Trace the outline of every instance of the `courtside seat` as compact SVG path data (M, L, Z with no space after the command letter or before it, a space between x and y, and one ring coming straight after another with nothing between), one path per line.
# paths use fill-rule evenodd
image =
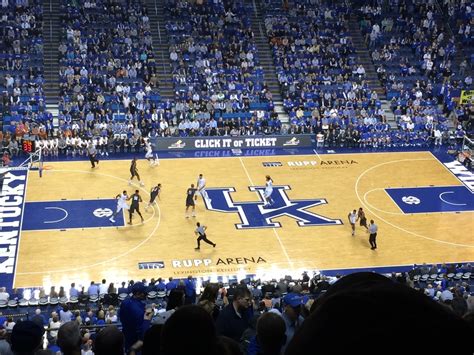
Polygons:
M64 296L63 296L59 298L59 302L62 304L64 304L68 303L68 298Z
M69 300L69 303L72 304L76 304L80 301L79 300L77 296L71 296Z
M453 279L455 275L454 273L449 273L447 276L449 280Z
M437 281L442 281L444 278L445 274L444 273L440 273L439 275L438 273Z
M155 291L150 291L149 293L148 291L147 298L151 300L158 298L157 297L157 292Z
M59 299L56 297L51 297L50 300L50 305L58 305L59 303Z
M438 274L431 274L429 278L429 281L436 281L438 276Z
M83 294L78 297L78 303L85 305L87 304L89 300L89 296L85 294Z
M429 278L429 274L424 274L423 276L422 274L420 281L423 282L427 282L428 278Z
M125 300L128 296L128 294L124 293L122 293L118 295L119 302L120 301L121 301Z
M157 298L162 299L166 297L166 291L165 291L161 290L163 291L158 291L157 294Z
M463 278L463 273L461 272L457 273L456 274L454 277L455 280L461 280L462 276Z
M35 298L31 298L28 302L28 305L31 306L38 306L39 304L39 300Z
M8 306L11 308L17 308L18 306L18 301L16 300L9 300L8 302Z
M49 304L48 299L48 297L40 297L39 302L39 306L47 306Z
M27 307L28 305L28 300L24 298L20 300L19 301L18 303L20 307Z
M96 303L99 301L99 296L97 295L90 295L89 298L89 302Z
M4 300L0 300L0 309L6 308L8 305L8 301Z
M471 276L471 273L469 272L467 272L463 274L462 279L465 280L469 280Z

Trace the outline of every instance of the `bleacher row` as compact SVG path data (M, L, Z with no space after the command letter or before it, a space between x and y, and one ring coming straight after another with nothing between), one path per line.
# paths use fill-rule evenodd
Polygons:
M57 352L62 345L57 333L61 326L73 320L81 329L86 341L81 343L82 350L91 350L92 343L103 328L112 325L122 330L129 320L123 305L135 297L138 288L144 293L143 307L151 312L151 327L164 326L173 314L185 304L196 304L212 314L219 334L228 336L240 343L239 351L231 354L253 354L245 333L236 338L225 330L219 319L219 315L225 313L226 305L232 305L239 295L238 289L243 287L247 290L252 306L249 310L257 318L266 313L274 313L283 317L288 317L288 305L299 310L301 322L311 314L315 305L341 283L339 280L344 280L343 273L335 276L326 276L318 272L310 276L305 272L299 277L286 276L279 279L262 280L251 277L241 280L230 278L225 282L216 284L206 280L189 277L183 280L170 279L166 284L162 279L124 283L118 290L104 279L100 285L93 282L86 291L83 287L76 288L74 283L66 292L62 286L58 293L53 286L49 295L45 295L44 290L13 290L10 296L0 289L0 339L3 327L10 333L15 330L15 325L27 320L31 321L45 328L47 349ZM426 298L434 300L458 317L466 316L474 312L474 266L467 264L417 265L405 272L383 274L385 279L397 284L402 284L416 290ZM294 333L287 332L289 339L284 342L287 347ZM32 295L30 299L18 298L28 294ZM354 273L353 278L360 278L362 274ZM126 345L128 335L124 332ZM364 278L373 278L367 274Z

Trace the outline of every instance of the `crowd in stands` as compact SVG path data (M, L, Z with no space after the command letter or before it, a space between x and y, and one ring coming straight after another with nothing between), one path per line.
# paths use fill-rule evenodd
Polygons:
M7 119L15 122L26 121L46 122L52 118L46 111L43 89L44 80L43 59L43 2L39 0L27 1L20 0L16 1L2 1L0 8L0 89L2 93L2 98L0 105L3 120Z
M316 134L319 147L347 147L376 148L438 145L442 142L461 141L466 132L472 130L473 105L456 105L454 98L472 86L470 49L472 42L471 26L472 9L468 1L443 1L441 12L431 1L390 1L380 6L375 1L358 1L362 5L356 12L372 58L391 105L398 127L394 131L389 124L378 93L365 82L365 68L358 62L348 25L351 9L347 4L315 0L263 1L265 30L272 50L289 122L283 124L275 112L272 94L265 83L250 22L253 7L241 0L194 1L168 0L165 7L175 94L174 100L161 100L149 19L145 4L137 0L108 1L104 0L79 2L68 0L61 1L61 19L64 30L59 48L60 80L59 116L57 126L53 125L51 114L44 110L43 84L42 1L19 1L2 2L0 27L2 31L0 63L3 81L2 111L5 130L0 137L2 151L13 157L20 151L23 137L35 138L47 154L56 155L64 151L83 155L89 145L95 145L102 154L137 151L143 148L143 137L174 136L227 136L269 134ZM455 59L461 48L467 57L459 63ZM450 122L454 122L454 131L448 132Z
M273 109L272 93L268 89L264 81L263 72L253 40L254 35L251 28L250 15L253 8L248 6L242 1L201 1L191 2L183 0L171 0L166 2L169 19L166 25L170 40L170 53L175 91L175 112L179 136L214 134L211 130L216 128L217 122L225 123L219 118L226 118L227 134L262 134L279 133L281 126ZM230 133L234 128L236 133Z
M402 2L392 1L388 7L365 5L359 9L359 22L361 30L365 37L380 80L384 86L398 125L402 130L423 131L432 132L437 129L444 133L448 128L447 114L451 113L450 117L456 125L457 130L463 130L473 109L469 105L456 107L457 103L452 98L460 96L461 90L472 88L472 79L466 58L460 63L456 63L455 56L462 46L452 34L443 14L433 2L410 1ZM439 103L444 105L444 110L438 108Z
M337 349L344 351L362 348L365 340L377 343L386 341L377 337L411 329L419 335L437 332L456 335L458 340L450 345L458 348L457 355L472 352L473 344L469 340L474 332L474 267L470 264L427 265L422 264L407 272L382 275L374 273L356 273L345 276L328 277L317 273L311 277L305 272L300 279L285 278L265 281L248 279L228 284L204 282L200 288L191 276L184 280L155 280L124 283L118 288L104 280L99 284L92 282L88 288L77 288L73 282L69 290L51 288L47 296L42 288L31 293L29 320L15 319L10 315L0 316L0 352L11 355L10 347L15 354L34 354L33 349L46 347L45 354L51 354L61 351L66 354L124 354L124 349L130 353L155 354L304 354L311 342L319 340L317 349L323 353ZM3 287L0 291L0 306L24 296L20 290L13 290L11 296ZM340 336L349 338L336 345L329 340Z

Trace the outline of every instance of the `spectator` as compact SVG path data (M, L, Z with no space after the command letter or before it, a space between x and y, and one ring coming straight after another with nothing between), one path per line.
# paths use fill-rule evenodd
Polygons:
M35 310L35 314L31 319L31 321L35 323L41 327L44 327L47 323L45 318L41 313L41 308L40 310L39 308Z
M10 296L9 293L6 292L6 288L5 287L1 287L0 290L0 301L8 301Z
M281 316L273 312L268 312L260 316L257 321L256 332L257 332L256 337L251 343L249 347L248 355L252 355L256 354L261 355L278 355L282 353L282 349L286 342L286 326L284 321Z
M121 331L115 326L107 326L97 333L94 343L93 350L95 355L123 355L124 337Z
M180 308L171 316L165 324L162 331L162 347L164 355L180 355L184 354L207 355L218 355L216 331L214 323L209 313L204 310L200 307L193 305L188 305ZM187 340L182 342L183 334L186 334Z
M143 340L144 333L150 325L150 320L152 316L152 312L150 311L145 312L145 305L143 301L146 299L146 287L142 282L138 282L133 285L131 290L132 296L123 301L121 305L119 315L123 328L123 332L125 340L125 348L128 352L129 348L139 340Z
M61 323L63 324L71 321L73 316L72 312L69 309L67 305L64 305L62 310L60 310L59 314Z
M78 297L79 295L79 291L76 289L75 284L76 283L72 283L70 288L69 291L69 296L72 297Z
M60 348L63 355L81 355L81 350L82 338L79 326L76 321L64 323L59 329L57 339L57 344Z
M293 293L288 293L283 299L284 308L283 310L282 317L285 323L286 327L286 346L290 342L293 337L295 333L304 321L303 317L301 315L301 308L303 304L303 298L299 294Z
M88 289L88 293L89 297L95 295L99 295L99 287L93 282L95 281L91 281L90 285Z
M0 354L5 355L13 355L12 351L11 350L11 346L9 342L7 340L7 333L6 328L5 330L1 324L0 327Z
M104 279L103 279L101 284L99 286L99 295L103 295L107 294L107 292L108 288L106 284L106 280Z
M213 283L209 283L205 288L199 299L198 305L203 308L211 315L214 320L216 320L219 314L219 308L216 304L219 289L218 285Z
M44 329L33 322L29 321L22 321L17 323L12 331L10 340L11 342L11 349L15 355L32 355L41 348Z
M196 300L196 283L192 276L188 276L188 277L185 281L185 304L195 304Z
M233 302L224 308L220 313L217 319L216 324L217 333L235 340L238 341L249 324L252 312L251 306L252 304L251 294L247 287L243 286L239 286L235 290L233 297Z
M307 354L308 349L318 344L318 354L343 354L351 352L377 354L387 346L385 334L415 334L420 338L429 338L433 333L442 334L448 339L471 339L473 334L467 323L445 307L433 301L424 295L404 285L392 282L386 277L372 273L356 273L340 278L313 306L313 311L296 333L286 350L286 355ZM409 346L412 353L429 353L452 352L459 354L472 354L474 345L471 341L458 341L454 342L411 342ZM390 353L405 353L407 344L403 342L390 342Z

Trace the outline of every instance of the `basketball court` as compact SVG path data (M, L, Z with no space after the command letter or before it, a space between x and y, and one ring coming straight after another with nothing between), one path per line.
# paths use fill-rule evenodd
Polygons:
M32 170L17 179L26 186L16 192L24 197L20 227L22 234L3 251L13 259L8 265L15 287L66 285L73 281L87 285L90 281L105 278L110 282L131 279L166 277L241 275L253 274L268 276L318 269L322 270L403 265L426 262L431 263L456 262L474 260L474 197L471 187L430 152L288 155L253 157L199 158L161 159L159 166L151 167L141 158L137 168L146 187L128 186L130 160L101 161L97 169L91 169L88 161L62 162L45 162L42 179ZM125 189L130 194L139 189L144 201L148 201L150 188L157 183L162 183L161 202L144 213L145 202L140 207L145 220L142 225L136 215L131 226L126 224L128 213L113 224L108 220L116 205L114 197ZM347 214L363 206L368 220L374 219L379 228L376 252L370 249L365 229L357 225L356 234L352 237ZM199 173L204 174L211 203L205 204L200 196L197 201L196 218L184 218L186 189L196 181ZM217 244L216 248L203 243L200 251L196 251L195 225L197 220L208 227L208 238ZM266 174L273 178L275 206L268 209L263 208L263 192ZM15 181L6 179L3 188L15 188Z

